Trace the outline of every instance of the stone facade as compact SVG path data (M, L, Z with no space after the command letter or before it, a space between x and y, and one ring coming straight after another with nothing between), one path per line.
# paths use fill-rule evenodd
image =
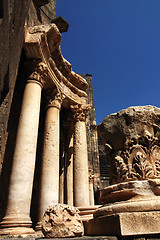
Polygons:
M1 55L0 60L0 132L0 155L1 163L0 172L1 170L5 152L6 144L8 136L8 125L9 117L12 118L10 114L11 106L18 72L23 64L24 58L22 48L24 40L24 35L25 25L32 26L44 23L48 23L55 18L55 14L56 0L52 0L48 1L40 1L33 0L33 1L28 0L26 1L15 1L8 0L4 1L1 1L0 10L0 51ZM21 89L23 89L23 83L19 83L21 84ZM21 19L21 21L18 20Z
M105 148L100 147L100 155L98 155L97 132L93 95L92 78L91 74L79 75L73 72L70 63L65 60L61 52L60 45L62 37L60 33L68 30L68 23L61 17L55 18L56 0L40 1L35 0L29 1L13 1L7 0L0 3L0 102L0 154L1 165L0 170L1 174L0 189L0 236L13 235L33 235L42 228L43 215L47 207L54 204L53 211L58 203L71 205L64 208L67 213L61 213L56 223L60 221L60 227L64 216L66 223L66 227L70 226L75 234L63 232L66 228L61 228L63 235L54 235L63 237L83 234L83 227L75 233L74 224L70 224L74 211L72 206L76 206L80 211L81 220L85 222L85 234L94 235L104 235L108 234L120 236L154 234L159 234L160 206L159 202L160 170L159 166L160 146L160 132L159 128L160 118L160 110L152 106L130 108L107 117L99 127L99 135ZM100 197L100 202L107 205L98 208L94 205L98 203L95 196L101 187L104 188ZM110 186L108 186L108 161L110 170ZM104 159L104 151L106 151L108 160ZM48 222L54 220L52 215ZM44 220L48 221L48 214Z
M0 153L1 165L4 157L5 148L8 136L7 128L8 126L8 122L13 95L18 71L21 54L24 37L24 31L25 19L28 14L29 5L30 1L21 0L20 2L7 0L8 1L1 1L0 10L1 14L0 21L0 76ZM18 20L21 19L21 21ZM16 46L15 44L16 41Z
M2 88L2 121L1 148L1 194L0 205L1 209L0 213L1 217L0 230L1 235L19 235L34 234L34 227L38 232L41 228L41 222L45 209L51 204L64 203L77 206L88 213L87 209L93 213L94 205L94 190L96 190L99 183L98 157L96 125L94 111L94 106L90 114L91 105L93 102L93 94L89 95L92 90L92 82L91 75L81 76L73 72L70 64L63 57L60 48L61 36L60 32L66 31L68 25L63 18L55 18L55 1L31 1L29 5L26 1L22 12L20 7L22 21L20 26L18 20L15 23L21 35L21 44L18 40L16 47L8 49L10 55L14 56L13 49L18 54L12 65L14 66L9 65L9 70L15 71L13 74L10 96L6 95L6 86L10 78L10 72L5 76L1 76ZM15 13L16 4L12 0L11 12ZM9 10L9 0L4 9ZM10 46L12 46L12 36L10 39ZM5 23L5 17L0 23ZM86 125L88 129L86 132Z
M22 48L24 41L24 35L26 23L26 18L30 19L34 18L38 18L38 12L33 14L28 15L28 10L30 13L31 6L34 4L36 7L36 1L12 1L9 0L5 1L1 1L0 10L1 14L0 19L0 51L1 55L0 60L0 160L1 184L3 179L5 178L5 182L3 186L7 189L9 182L9 176L10 176L13 153L15 145L15 140L17 129L18 121L20 113L21 105L25 83L24 71L25 54ZM0 217L4 214L6 194L1 192L0 209L4 209L0 213ZM41 6L37 6L36 8L44 8L46 3L42 3ZM52 9L53 13L53 18L55 18L55 7ZM55 1L51 1L53 6L56 2ZM48 2L48 8L51 3ZM2 169L2 164L3 166L3 172Z

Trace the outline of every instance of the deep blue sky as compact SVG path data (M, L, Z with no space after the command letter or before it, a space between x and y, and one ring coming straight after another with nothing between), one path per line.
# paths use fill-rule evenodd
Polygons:
M98 124L108 115L130 106L143 105L154 105L160 108L160 0L70 0L57 0L56 16L63 16L69 23L69 28L68 32L62 34L62 42L61 46L63 56L72 64L72 68L76 73L92 74L93 80L93 85L97 124Z

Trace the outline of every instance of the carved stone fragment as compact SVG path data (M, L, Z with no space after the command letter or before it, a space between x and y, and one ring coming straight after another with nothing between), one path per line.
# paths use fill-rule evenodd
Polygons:
M98 133L104 144L107 156L110 162L110 182L112 185L103 189L101 195L100 200L103 205L94 212L94 218L85 223L86 234L91 235L108 235L127 236L132 235L155 234L159 233L160 209L160 127L160 109L152 106L138 107L131 107L114 114L108 115L98 127Z
M50 238L70 237L81 236L85 233L84 232L82 221L80 219L79 210L75 207L63 204L59 204L52 206L48 207L46 211L45 210L44 218L42 222L42 231L45 237Z
M110 183L114 184L115 183L134 180L140 180L160 178L160 113L160 109L153 106L141 106L137 107L131 107L114 114L108 115L98 127L98 131L99 135L103 142L106 147L106 153L108 158L110 162Z

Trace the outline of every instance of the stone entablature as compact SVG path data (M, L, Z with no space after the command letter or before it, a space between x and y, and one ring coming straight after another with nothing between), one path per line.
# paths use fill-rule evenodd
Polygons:
M86 104L87 100L87 93L88 85L85 79L80 76L71 70L71 65L63 57L61 53L60 47L61 39L61 35L56 25L54 24L50 24L46 25L42 25L31 27L26 29L25 36L25 42L24 46L26 54L26 57L32 61L31 59L37 59L37 65L30 76L30 78L36 79L41 77L44 81L44 89L55 87L64 95L64 105L70 105L70 101L74 104Z

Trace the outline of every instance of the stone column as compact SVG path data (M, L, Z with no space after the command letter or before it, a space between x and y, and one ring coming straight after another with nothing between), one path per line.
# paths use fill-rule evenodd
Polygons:
M8 197L8 202L5 216L2 221L0 225L0 234L3 235L9 234L14 235L30 234L35 231L31 228L32 223L30 217L30 210L32 191L34 173L35 165L36 151L38 130L40 109L41 95L42 84L38 81L34 80L28 80L25 88L23 100L22 105L21 115L20 116L18 129L13 160L12 172L11 173L9 190Z
M40 187L39 205L38 222L36 229L36 230L40 230L41 228L41 221L44 213L48 206L52 204L57 204L59 199L59 134L60 131L59 126L59 114L61 107L61 95L57 93L52 99L51 98L47 108L45 124L44 141L43 149L41 174Z
M73 200L73 133L72 133L69 140L69 143L67 151L66 168L66 196L67 194L66 199L68 205L74 205Z
M65 193L64 188L65 190L65 149L64 144L65 146L64 141L65 137L63 132L61 130L60 133L60 160L59 160L60 162L59 167L60 165L59 176L59 203L64 204Z
M85 122L87 115L88 111L90 110L90 106L86 105L87 106L77 105L73 105L75 106L71 106L71 108L74 114L74 118L75 122L74 127L74 205L78 207L85 206L89 206L89 188L88 169L88 156L87 147L86 130L86 126Z
M89 194L90 206L94 206L95 205L94 198L94 188L93 183L94 179L93 170L90 169L89 172Z

